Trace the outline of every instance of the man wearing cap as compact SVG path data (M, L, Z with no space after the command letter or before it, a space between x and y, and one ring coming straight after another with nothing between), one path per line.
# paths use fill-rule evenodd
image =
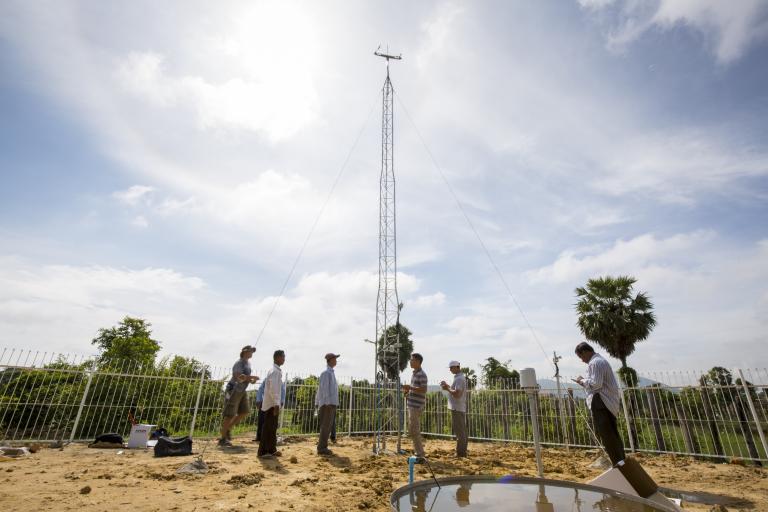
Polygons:
M422 459L426 457L420 430L420 420L421 414L426 404L426 396L428 384L428 378L422 367L423 358L421 354L417 353L412 353L410 361L410 365L413 370L411 384L402 387L407 397L408 420L409 434L412 439L416 456Z
M338 387L334 371L339 354L329 353L324 356L327 364L326 369L321 373L316 397L315 404L319 408L318 415L320 433L317 448L318 455L330 455L333 453L328 448L328 441L339 403Z
M449 362L449 370L454 374L453 384L449 386L445 381L440 382L441 388L449 393L448 400L448 407L451 412L453 433L456 437L457 443L456 452L458 457L467 457L467 444L468 440L467 435L466 421L467 407L467 384L466 377L461 373L460 364L456 359Z
M231 439L231 429L249 414L250 408L246 391L249 383L256 383L259 377L251 376L252 370L249 361L256 349L249 344L241 349L240 358L233 366L232 377L225 388L225 400L221 437L218 442L218 446L232 446Z
M285 361L285 352L282 350L276 350L273 355L274 366L269 371L265 379L265 387L261 409L265 414L263 429L260 438L258 452L258 456L262 458L273 458L282 454L277 450L277 435L278 421L281 405L282 375L281 367Z

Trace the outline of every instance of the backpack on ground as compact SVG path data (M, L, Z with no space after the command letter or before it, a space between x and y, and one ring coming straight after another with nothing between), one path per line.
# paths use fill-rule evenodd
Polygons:
M114 433L104 433L96 436L95 441L89 444L88 446L94 448L119 448L123 447L124 442L123 438L120 434Z

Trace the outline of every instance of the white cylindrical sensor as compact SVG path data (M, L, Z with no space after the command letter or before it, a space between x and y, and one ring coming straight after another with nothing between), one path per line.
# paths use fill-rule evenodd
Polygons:
M534 368L525 368L520 371L520 384L522 388L536 388L537 384L535 370Z

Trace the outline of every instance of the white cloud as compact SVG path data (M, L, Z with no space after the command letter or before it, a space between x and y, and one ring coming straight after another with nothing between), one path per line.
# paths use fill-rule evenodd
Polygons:
M428 61L443 51L446 41L451 36L452 26L465 10L463 7L454 3L441 4L432 17L423 23L421 27L426 36L424 39L421 47L417 53L416 60L420 67L425 67Z
M564 251L553 264L525 273L526 277L533 283L542 282L558 283L573 282L580 278L603 274L625 274L636 275L642 270L654 266L672 256L684 254L699 247L713 238L714 234L705 230L688 234L681 234L660 240L651 234L642 235L629 240L617 240L613 246L601 252L579 256L576 250L572 249Z
M642 190L653 191L659 199L669 202L692 202L700 190L715 190L736 184L740 178L745 178L768 175L768 155L730 141L716 131L678 131L671 133L647 134L619 143L603 151L603 169L607 174L594 181L593 186L597 189L611 194L620 195Z
M628 220L626 215L621 211L617 209L600 207L602 206L589 205L588 207L582 206L575 206L567 212L554 215L554 221L562 225L571 227L578 232L587 233L592 233L606 227L623 223Z
M112 196L125 204L131 206L135 206L142 202L148 202L150 194L154 191L153 187L141 185L135 185L126 190L114 192Z
M28 2L4 3L0 26L14 59L26 67L10 70L86 132L80 134L135 182L152 189L119 191L109 202L132 207L119 218L154 227L142 240L161 233L177 253L147 245L131 251L99 252L104 237L78 242L111 219L101 206L86 205L93 213L77 234L78 246L58 245L64 275L80 268L79 278L54 286L89 299L54 308L23 289L5 297L10 312L26 303L20 322L2 338L41 346L60 335L80 350L96 328L112 324L127 312L148 316L167 349L230 365L225 348L253 341L271 307L277 290L319 210L341 160L372 103L375 112L262 342L264 353L279 346L289 349L289 369L311 370L317 363L312 354L340 350L344 355L340 371L362 375L373 369L371 348L361 340L372 337L375 299L380 90L384 64L369 54L381 39L405 55L392 74L398 91L547 348L570 354L577 337L572 310L573 288L595 272L635 272L659 304L664 321L638 357L638 363L681 368L730 357L713 334L744 348L760 334L753 324L765 309L765 266L746 242L712 235L709 224L690 219L707 193L734 201L733 189L766 176L766 152L731 112L717 111L722 127L695 123L666 95L639 78L616 71L617 61L594 49L592 36L571 15L555 15L558 29L542 34L539 4L430 4L390 19L379 10L348 6L341 12L316 3L231 3L191 11L171 4L137 14L129 4L82 10L58 1L39 9ZM447 346L469 365L490 355L513 359L516 367L541 363L543 357L508 297L503 298L491 270L397 103L396 157L398 177L398 246L401 294L420 349L432 361L442 359ZM90 291L99 273L83 261L105 261L105 281L131 272L109 258L129 266L136 255L181 258L186 273L205 275L212 283L195 290L168 283L183 298L116 285L98 294ZM627 41L681 24L681 13L654 8L626 31ZM682 212L678 237L658 234L660 201L666 212ZM751 47L756 38L734 39L723 47L724 60ZM16 265L40 283L52 277L47 264ZM607 0L580 1L598 17L612 8ZM35 313L68 317L54 333ZM57 237L45 232L43 242L19 254L42 254ZM742 76L735 66L716 70L727 85ZM754 24L733 22L733 34L755 33ZM676 74L680 87L709 86ZM708 340L707 352L691 346L693 336ZM629 54L626 70L638 64Z
M219 290L210 289L201 278L182 274L171 269L150 268L138 270L96 266L40 265L18 257L0 256L0 346L68 351L83 353L99 328L113 325L127 315L145 318L153 324L155 337L162 342L164 353L178 353L221 366L230 365L240 346L255 341L275 303L275 296L253 296L230 302L222 298ZM338 371L342 375L364 376L372 366L372 348L362 340L374 337L377 276L374 272L336 272L320 272L304 275L286 291L265 330L258 347L257 368L267 368L267 355L277 348L288 350L287 371L301 373L316 372L326 351L339 351L345 358ZM419 280L409 274L398 273L399 293L410 303L409 297L417 293L420 285Z
M239 75L223 79L200 68L190 73L172 73L166 68L173 57L155 52L129 52L115 67L115 77L125 89L158 107L182 106L191 108L197 113L198 125L201 129L224 130L246 130L264 133L274 142L291 137L314 120L316 115L315 105L318 99L313 77L318 65L318 47L314 22L303 9L281 2L267 2L257 5L251 5L232 15L229 33L197 41L202 45L214 42L206 51L219 54L218 59Z
M628 1L622 2L618 23L608 38L609 47L620 50L653 29L668 30L681 26L692 28L705 36L705 40L710 44L717 61L722 64L729 64L739 59L751 46L768 38L768 8L762 0L659 0L655 3ZM614 0L579 0L580 6L595 11L614 6Z
M446 295L441 292L436 292L436 293L429 295L418 296L413 300L409 302L409 306L416 308L430 308L444 305L446 300Z
M199 76L168 77L162 68L163 57L153 53L141 54L132 53L118 66L117 77L127 90L145 98L158 107L168 107L177 104L187 104L196 110L200 129L227 130L247 130L264 132L275 142L292 136L314 119L313 104L317 97L306 77L285 77L283 81L250 81L239 78L233 78L221 83L212 83Z
M599 9L607 6L612 4L617 0L578 0L578 3L583 7L594 9Z
M149 223L145 217L141 215L134 217L132 221L131 220L131 225L132 225L139 228L147 228L149 225Z

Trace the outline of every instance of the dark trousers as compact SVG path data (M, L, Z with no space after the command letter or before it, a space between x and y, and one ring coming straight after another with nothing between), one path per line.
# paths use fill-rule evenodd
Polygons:
M334 414L332 423L330 436L330 440L335 443L336 441L337 436L336 423L336 414Z
M335 417L337 407L333 405L324 405L319 408L318 416L319 424L319 439L317 449L320 452L328 449L328 440L331 433L333 421Z
M599 437L613 465L625 458L625 454L623 446L623 442L618 430L616 417L607 409L598 393L592 397L591 408L592 416L597 436Z
M263 412L259 406L257 424L256 441L260 441L263 429L263 427L266 415L264 411Z
M452 429L457 441L456 452L458 457L467 457L467 449L468 441L466 421L466 413L461 411L451 410L452 425Z
M273 454L277 451L277 439L278 415L275 414L276 408L274 407L264 412L265 417L258 450L258 455Z

